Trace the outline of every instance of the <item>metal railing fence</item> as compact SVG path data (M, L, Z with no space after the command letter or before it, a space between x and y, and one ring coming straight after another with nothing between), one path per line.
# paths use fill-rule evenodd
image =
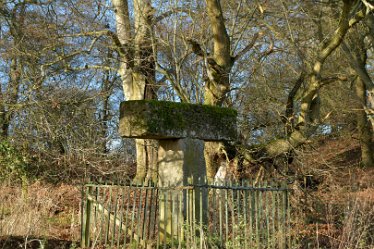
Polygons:
M290 234L289 188L273 183L265 183L254 185L249 182L218 184L208 184L204 181L199 181L202 183L175 187L161 187L146 183L139 185L133 184L86 183L82 190L82 248L210 248L272 248L276 249L291 248L292 240Z

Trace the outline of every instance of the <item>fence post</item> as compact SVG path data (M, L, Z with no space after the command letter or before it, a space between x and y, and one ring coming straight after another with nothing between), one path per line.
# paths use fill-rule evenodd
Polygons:
M286 249L287 247L287 218L288 200L288 196L287 183L283 183L281 186L282 189L283 187L282 194L282 204L283 202L282 211L282 216L281 220L282 224L282 242L281 240L282 245L281 249Z
M91 194L92 190L92 187L83 186L82 193L82 222L81 243L81 247L84 248L88 248L90 245L90 225L91 221L92 201L87 197ZM86 205L84 205L84 201L86 201Z

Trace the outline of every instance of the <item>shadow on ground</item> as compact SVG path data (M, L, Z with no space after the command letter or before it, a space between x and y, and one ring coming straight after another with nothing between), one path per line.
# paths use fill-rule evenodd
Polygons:
M50 238L42 238L28 237L28 238L17 236L1 236L0 239L0 249L15 249L19 248L36 249L42 248L47 249L66 249L77 248L78 243L76 242L69 241Z

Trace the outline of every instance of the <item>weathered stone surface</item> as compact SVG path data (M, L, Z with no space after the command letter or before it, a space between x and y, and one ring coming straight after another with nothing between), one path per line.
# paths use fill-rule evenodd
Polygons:
M158 186L182 186L188 184L187 179L192 177L196 182L200 176L200 178L205 179L206 175L206 169L204 157L204 141L196 139L185 138L187 139L161 140L159 144L158 157Z
M126 137L139 138L160 139L195 138L207 141L212 141L235 140L237 135L236 124L236 120L237 112L233 109L202 105L150 100L126 101L121 103L120 112L120 117L119 132L121 136Z
M161 140L159 144L158 157L158 186L163 187L170 186L168 187L186 186L192 178L194 184L202 183L206 176L206 170L204 156L204 141L196 139L185 138L187 139ZM160 192L159 215L159 220L160 224L159 229L161 242L172 235L177 236L185 218L190 216L190 222L197 223L202 222L202 225L206 225L207 217L207 193L206 189L194 189L194 194L190 193L188 198L181 190L166 191L166 193ZM168 202L164 198L164 194L173 195L172 199L169 195ZM202 209L203 213L199 216Z

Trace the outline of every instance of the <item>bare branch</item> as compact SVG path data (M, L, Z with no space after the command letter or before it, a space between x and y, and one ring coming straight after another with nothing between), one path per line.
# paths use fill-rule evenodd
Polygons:
M252 49L255 43L259 37L260 35L259 33L255 33L254 37L253 37L251 42L242 50L235 56L233 57L233 61L236 62L238 60L244 55L251 49Z
M368 11L373 11L374 9L374 4L372 3L370 3L366 0L362 0L362 1L366 7Z
M173 9L163 13L160 15L154 18L154 23L155 23L159 22L168 17L174 14L179 13L185 13L187 14L191 12L191 10L183 8L175 8Z
M82 71L92 69L107 71L115 71L118 69L113 67L108 66L98 65L86 65L82 67L79 67L69 68L70 70L75 71Z
M293 118L294 112L294 100L296 95L305 79L305 72L303 71L295 83L293 87L288 95L286 106L285 116L287 120L286 121L287 124L291 123L291 119Z
M358 76L362 79L364 83L366 88L370 91L374 88L374 84L369 75L365 67L365 65L358 57L353 55L351 51L345 42L343 42L342 45L342 47L346 54L349 60L350 66L354 69Z
M332 76L324 78L321 79L321 86L323 86L339 81L348 81L349 78L345 76L338 75L336 76Z
M339 26L336 30L334 35L325 43L319 53L318 53L316 62L314 63L313 70L315 74L315 75L319 76L322 68L322 66L327 58L341 43L349 28L350 28L349 21L349 16L351 9L352 5L352 1L345 0Z

